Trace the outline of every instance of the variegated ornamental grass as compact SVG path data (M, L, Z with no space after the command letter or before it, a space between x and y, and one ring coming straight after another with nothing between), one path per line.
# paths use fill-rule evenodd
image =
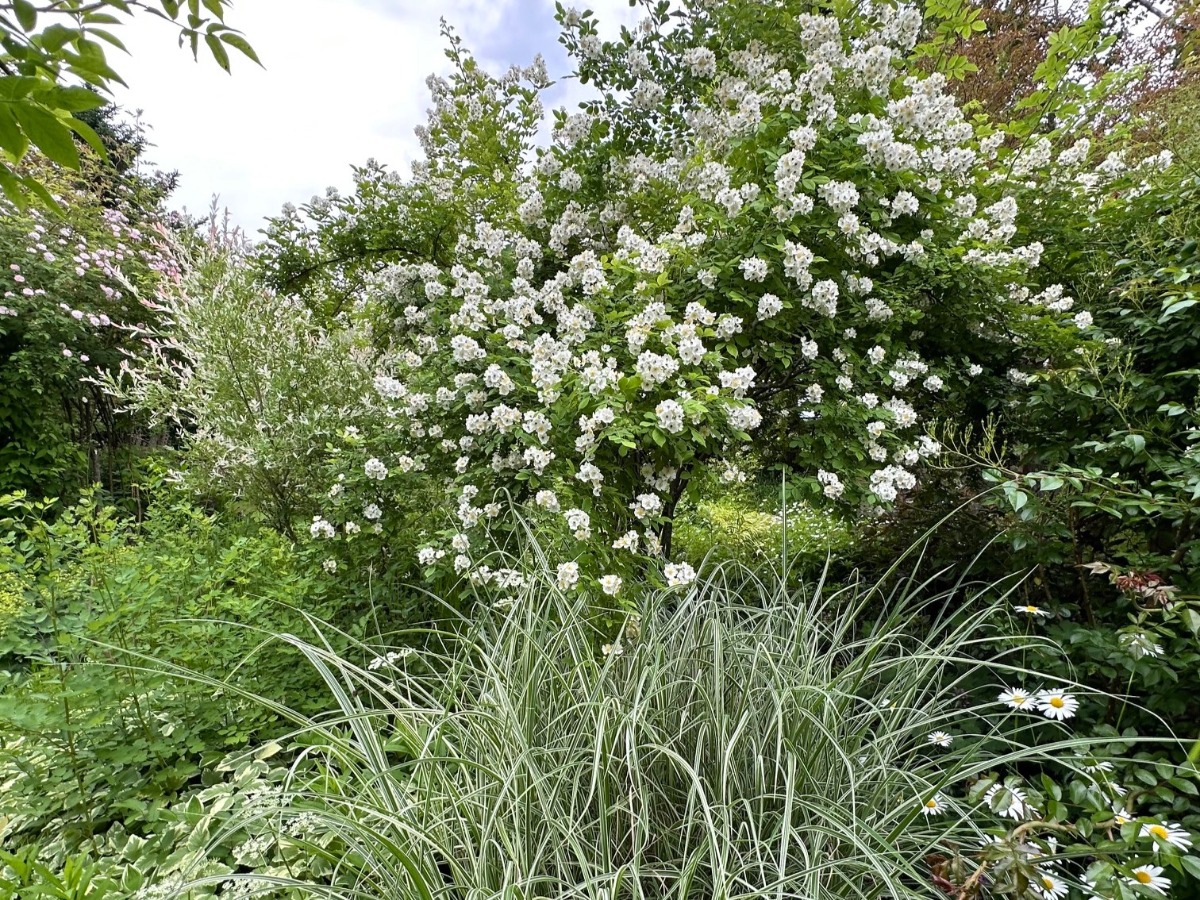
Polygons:
M286 637L319 670L332 696L329 718L303 721L297 735L307 748L278 807L259 812L286 834L297 816L338 840L314 846L336 872L330 883L303 887L314 895L337 897L700 897L913 898L951 895L1037 897L1090 876L1107 885L1137 877L1132 865L1161 864L1160 843L1141 834L1122 841L1116 815L1122 792L1095 757L1102 746L1049 715L1048 682L1020 665L1025 643L1006 638L1007 599L994 586L961 584L951 594L931 594L923 584L788 590L778 578L718 567L687 587L643 594L643 610L615 634L598 631L600 598L560 587L548 560L505 603L440 629L395 634L393 650L336 655L325 642ZM1012 703L1013 685L1024 685L1037 702ZM1106 702L1066 685L1073 703Z

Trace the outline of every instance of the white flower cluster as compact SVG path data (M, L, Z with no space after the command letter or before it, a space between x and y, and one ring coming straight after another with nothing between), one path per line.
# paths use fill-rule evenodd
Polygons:
M404 310L374 386L388 445L364 463L368 480L389 481L389 470L437 474L465 534L499 514L473 500L482 491L528 496L539 515L559 517L573 537L621 551L656 551L659 521L700 466L745 476L726 462L764 422L813 438L812 452L848 437L870 463L860 472L834 472L828 459L812 458L818 487L833 501L868 490L885 504L916 485L915 466L939 450L918 432L926 412L963 377L964 362L921 358L912 323L925 315L907 277L931 278L925 259L939 253L974 267L980 293L964 305L1060 317L1072 306L1059 288L1029 289L1023 280L1044 252L1036 241L1020 245L1020 190L1049 171L1079 173L1088 145L1057 154L1042 140L1014 155L993 136L979 139L940 75L923 73L909 59L923 23L915 7L868 2L845 19L804 14L793 32L728 39L701 2L689 6L690 24L664 43L651 22L608 56L582 19L564 14L565 42L605 99L560 117L550 147L536 146L541 103L519 84L545 84L539 67L494 79L473 68L433 82L435 108L422 137L428 159L415 168L414 192L460 206L466 225L443 262L395 266L386 277L391 308ZM585 584L614 596L621 578L603 561L594 573L567 562L558 569L560 585ZM695 574L675 567L667 583L686 584ZM668 94L660 73L679 73ZM1079 312L1073 324L1087 329L1091 317ZM1101 177L1123 170L1115 159ZM624 134L619 151L607 136Z

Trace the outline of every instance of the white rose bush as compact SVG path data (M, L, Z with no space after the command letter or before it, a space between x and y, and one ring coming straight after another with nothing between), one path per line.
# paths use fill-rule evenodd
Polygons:
M444 524L427 528L418 551L421 565L488 584L495 574L479 556L510 524L505 511L514 502L547 533L571 536L554 551L580 567L576 587L621 597L604 586L639 572L645 555L672 558L672 518L681 499L709 471L729 471L752 447L758 460L794 471L827 501L885 506L916 484L920 465L942 449L925 429L947 397L962 397L977 372L1038 366L1044 347L1081 340L1073 300L1041 279L1037 219L1023 220L1021 203L1050 189L1073 192L1084 205L1115 195L1124 166L1086 171L1086 141L1056 155L1047 141L1008 140L1002 126L968 120L948 90L945 76L919 66L922 14L912 7L876 3L838 17L810 14L797 4L691 3L650 6L637 30L602 43L593 14L560 8L563 42L599 98L554 114L550 146L538 144L548 77L541 61L497 79L484 73L450 33L453 77L429 79L435 103L421 137L427 155L408 182L367 169L360 183L409 237L393 249L405 260L360 279L338 278L308 299L319 305L339 291L340 316L372 321L382 339L374 395L376 422L335 453L329 481L348 487L334 507L318 511L341 541L366 507L402 507L418 482L444 498ZM273 227L270 253L311 251L321 238L291 209ZM342 206L345 234L359 240L371 217L363 198ZM392 552L408 537L373 528ZM318 220L331 209L324 199L308 210Z

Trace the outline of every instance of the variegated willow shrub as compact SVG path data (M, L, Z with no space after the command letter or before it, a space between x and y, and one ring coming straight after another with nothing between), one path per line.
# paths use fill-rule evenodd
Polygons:
M207 498L264 512L277 529L289 534L296 520L311 504L312 495L325 492L323 469L326 445L363 416L361 396L370 390L373 357L355 330L321 329L301 303L260 288L245 261L251 245L241 232L214 218L203 240L170 239L170 254L187 273L182 289L166 292L155 306L166 326L145 341L136 364L123 367L138 374L131 380L107 379L107 386L127 403L178 429L192 489Z

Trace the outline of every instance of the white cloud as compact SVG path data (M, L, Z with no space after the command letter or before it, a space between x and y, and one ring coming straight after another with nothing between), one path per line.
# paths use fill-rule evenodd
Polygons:
M539 51L551 59L552 74L563 74L567 64L553 39L552 0L244 0L234 5L228 21L251 41L263 62L264 70L233 53L233 76L224 74L201 49L201 62L193 63L188 51L178 49L169 25L149 16L137 17L120 34L132 55L113 60L129 87L117 93L117 101L130 110L141 109L154 147L148 155L159 168L179 170L182 182L173 202L196 214L205 211L215 193L236 222L254 231L287 201L302 203L329 185L350 186L350 167L373 157L405 173L420 149L412 130L424 120L428 99L425 78L429 73L449 70L439 32L439 19L445 17L489 66L528 62ZM625 0L605 0L594 5L612 33L618 23L631 21Z

